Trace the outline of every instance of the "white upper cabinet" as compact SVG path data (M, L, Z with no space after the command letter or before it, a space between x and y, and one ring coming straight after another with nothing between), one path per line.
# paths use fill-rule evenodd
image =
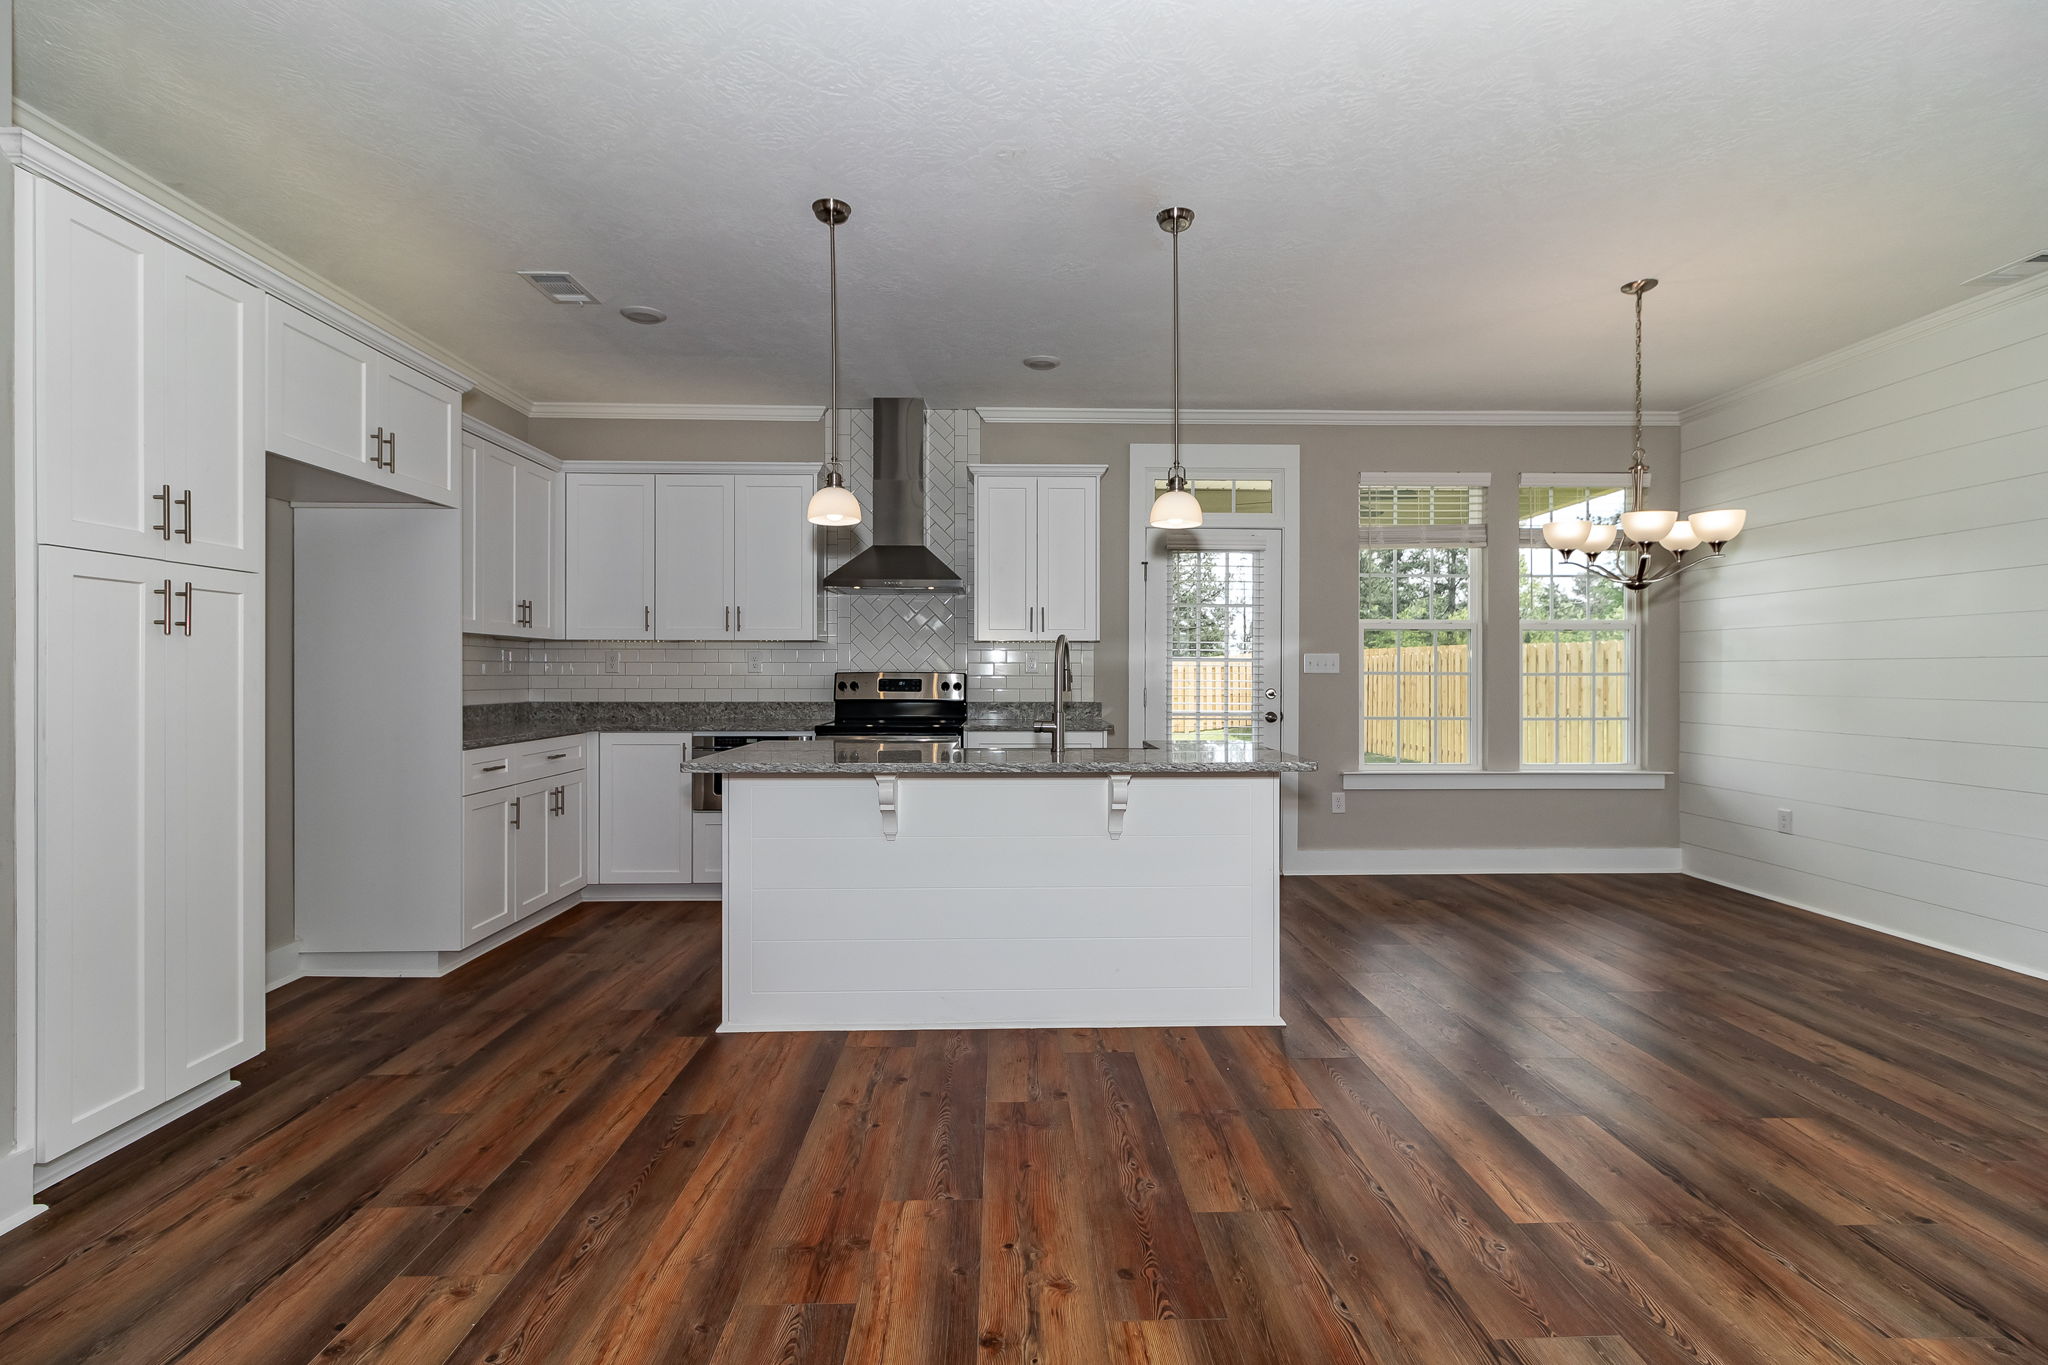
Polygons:
M817 482L814 475L734 475L733 480L733 572L734 638L745 640L807 640L816 638L819 583L816 529L804 515Z
M657 477L657 509L658 636L672 640L733 639L734 558L733 478L715 475L663 475Z
M1099 639L1099 467L969 466L975 476L974 593L977 639L996 641L1051 640L1062 634L1077 640Z
M654 639L656 543L655 484L654 475L571 472L567 477L567 595L566 634L572 639Z
M261 295L254 287L60 187L37 180L35 198L33 401L39 513L39 541L248 571L260 568L262 473L259 411Z
M279 455L385 485L429 502L454 505L460 411L459 392L277 298L267 303L266 448Z
M468 432L461 439L464 546L464 631L518 637L552 638L560 635L564 516L563 472Z

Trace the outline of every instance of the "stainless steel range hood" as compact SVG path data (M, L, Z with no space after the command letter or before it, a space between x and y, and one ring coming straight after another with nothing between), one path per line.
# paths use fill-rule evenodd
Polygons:
M876 398L873 409L874 475L871 502L874 543L822 579L825 591L839 593L963 593L966 587L960 577L925 545L924 451L925 403L919 398Z

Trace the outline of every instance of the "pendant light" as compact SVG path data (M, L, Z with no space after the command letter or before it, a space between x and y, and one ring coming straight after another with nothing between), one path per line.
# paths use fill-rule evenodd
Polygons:
M1628 509L1621 514L1619 525L1578 520L1553 521L1541 528L1545 543L1574 567L1637 591L1674 577L1692 567L1719 558L1725 545L1742 531L1747 513L1737 508L1697 512L1682 521L1676 511L1648 509L1644 505L1649 473L1644 446L1643 349L1643 296L1659 282L1653 277L1622 284L1620 291L1634 297L1635 351L1634 443ZM1599 564L1599 556L1619 544L1615 564ZM1703 543L1708 546L1708 556L1688 559L1687 555ZM1660 564L1653 552L1663 548L1668 558ZM1573 560L1574 552L1584 552L1584 561Z
M811 206L815 217L828 228L828 261L830 296L830 351L831 359L830 402L825 414L828 431L828 457L822 473L822 485L809 501L806 514L810 523L830 527L845 527L860 524L864 513L855 495L846 486L838 444L838 419L839 343L836 259L836 229L850 217L850 206L835 198L821 198Z
M1193 211L1185 207L1169 207L1155 215L1158 226L1172 237L1172 460L1166 480L1166 489L1156 497L1148 519L1150 527L1165 529L1187 529L1202 525L1203 513L1197 498L1189 489L1189 480L1181 459L1181 361L1180 326L1179 236L1192 225Z

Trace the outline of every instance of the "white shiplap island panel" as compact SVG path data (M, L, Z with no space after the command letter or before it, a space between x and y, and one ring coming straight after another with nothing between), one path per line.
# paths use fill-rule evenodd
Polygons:
M1275 773L1130 776L1121 813L1113 811L1111 774L921 775L910 769L899 775L728 775L726 780L725 1031L1277 1023L1279 776ZM894 837L883 806L894 787Z

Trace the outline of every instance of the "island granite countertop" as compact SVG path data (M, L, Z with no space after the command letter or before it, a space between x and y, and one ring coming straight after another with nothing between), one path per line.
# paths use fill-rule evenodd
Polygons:
M966 748L950 759L878 762L872 743L820 741L768 741L685 762L684 771L746 775L856 776L864 775L972 776L987 775L1275 775L1316 770L1317 763L1273 749L1248 743L1180 742L1138 749L1071 749L1056 759L1047 748Z
M463 748L467 750L556 738L579 733L761 733L806 732L833 719L832 702L794 702L705 701L701 702L512 702L469 705L463 710ZM967 731L1020 731L1053 719L1051 702L970 702ZM1069 730L1077 732L1102 731L1105 727L1101 702L1071 702L1067 707Z

